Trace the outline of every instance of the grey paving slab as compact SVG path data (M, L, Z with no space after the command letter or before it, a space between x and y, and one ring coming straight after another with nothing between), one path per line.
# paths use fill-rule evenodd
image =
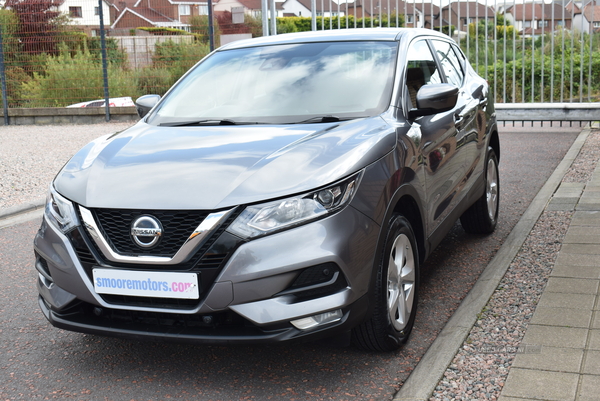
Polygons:
M588 330L583 328L579 328L539 325L529 325L522 342L527 344L553 347L560 348L576 348L583 349L586 344Z
M574 400L576 395L579 375L578 374L517 368L513 368L506 382L502 392L503 396L562 401Z
M569 227L580 226L600 226L600 211L579 211L574 214L571 222Z
M592 192L590 193L588 192L583 194L580 198L579 203L588 204L599 204L600 202L600 192Z
M576 202L568 203L557 203L551 202L546 208L545 210L550 211L574 211L576 207L577 203Z
M568 259L573 262L566 264L567 263L556 264L550 275L552 277L564 277L587 278L596 279L600 278L600 268L589 264L592 263L588 261L590 255L564 255L562 259L566 261ZM560 254L558 258L561 258Z
M553 308L538 306L529 324L556 326L571 327L588 328L592 319L593 311L584 309L557 308Z
M599 397L600 381L600 376L592 375L583 375L581 380L581 384L577 396L577 401L598 401Z
M593 244L597 246L600 242L600 227L594 227L590 226L586 227L577 226L575 227L570 227L568 231L563 240L563 244Z
M568 196L568 193L564 195L559 196L555 196L551 199L550 203L578 203L580 196L576 194L572 195L573 196Z
M600 375L600 351L594 350L589 350L585 352L585 357L584 359L582 373L589 374ZM598 390L600 393L600 388Z
M588 266L593 267L599 270L598 261L600 259L600 255L589 254L573 253L568 253L563 250L558 255L554 264L554 268L565 266L567 267L574 266Z
M511 368L522 368L544 370L550 371L578 373L580 370L584 354L584 350L581 349L571 348L542 347L540 354L532 353L524 353L516 355Z
M579 202L576 207L577 212L578 211L599 211L600 209L600 203L585 203Z
M600 255L600 247L596 244L567 244L562 245L560 253L582 254L591 255Z
M594 329L600 329L600 312L595 310L592 319L592 323L591 328Z
M578 189L582 190L587 186L583 183L575 182L562 182L556 192L557 193L558 193L563 190L570 189Z
M589 340L588 347L589 350L600 350L600 330L592 329L594 330L590 330Z
M551 292L544 292L540 299L538 306L557 308L584 309L592 310L595 303L595 294L571 294Z
M600 280L595 280L576 278L550 277L547 284L545 291L550 292L581 294L596 294L598 291Z

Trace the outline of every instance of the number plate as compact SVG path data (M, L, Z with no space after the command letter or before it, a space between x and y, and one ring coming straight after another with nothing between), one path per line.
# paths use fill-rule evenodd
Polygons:
M199 299L199 294L198 275L193 273L154 272L93 268L94 290L99 294L107 294L148 297L189 299Z

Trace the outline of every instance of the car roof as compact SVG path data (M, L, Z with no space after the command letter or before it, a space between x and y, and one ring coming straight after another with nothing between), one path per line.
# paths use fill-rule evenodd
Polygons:
M408 28L358 28L356 29L346 29L300 32L269 36L237 41L220 47L218 51L250 47L285 44L307 43L314 42L349 41L398 41L404 37L413 37L421 35L432 35L449 38L445 35L430 29Z

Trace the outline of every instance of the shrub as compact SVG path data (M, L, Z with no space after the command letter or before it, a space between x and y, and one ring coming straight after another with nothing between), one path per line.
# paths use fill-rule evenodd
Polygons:
M48 56L47 67L43 73L33 73L33 79L21 84L21 89L25 107L62 107L73 103L104 98L103 72L101 67L95 58L87 51L78 51L72 56L66 47L62 44L60 54L56 56ZM108 74L109 92L111 97L131 96L136 98L140 93L134 75L129 71L124 70L115 65L108 65Z
M164 68L170 71L172 84L178 79L188 70L210 52L209 46L201 43L190 44L182 43L177 43L170 40L157 44L153 58L153 67L159 69Z
M135 82L137 82L140 95L149 94L157 94L163 96L169 88L173 85L175 81L169 69L165 67L146 67L146 68L135 70L133 73Z

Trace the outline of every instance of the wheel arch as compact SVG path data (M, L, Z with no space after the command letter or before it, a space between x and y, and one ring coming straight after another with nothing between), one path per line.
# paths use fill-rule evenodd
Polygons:
M498 162L500 161L500 144L499 135L497 130L493 130L490 136L489 144L488 146L492 148L494 151L496 155Z
M414 234L417 248L419 265L423 263L428 253L423 216L423 212L420 206L420 197L414 187L408 184L399 187L395 192L390 201L381 225L375 256L373 267L371 274L370 281L369 310L366 316L370 316L374 302L372 298L374 293L373 289L375 285L378 267L384 256L385 243L390 221L395 214L402 214L409 222Z

